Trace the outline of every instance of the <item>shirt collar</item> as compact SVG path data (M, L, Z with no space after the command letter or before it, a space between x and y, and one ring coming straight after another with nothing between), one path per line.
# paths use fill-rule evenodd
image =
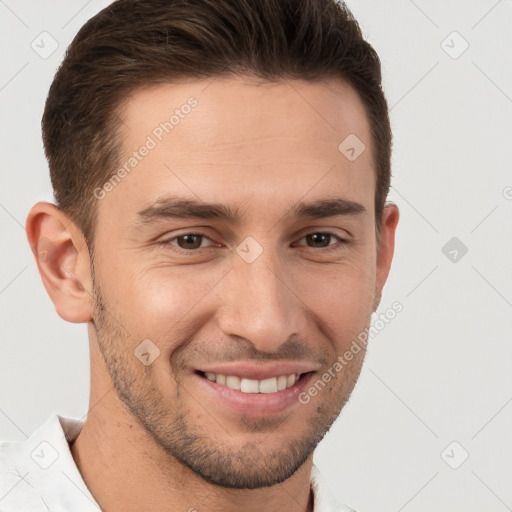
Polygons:
M354 510L344 505L337 503L334 499L322 475L317 467L313 464L311 476L311 484L314 496L314 512L355 512Z
M0 503L0 510L7 512L17 512L21 510L39 511L94 512L102 511L86 486L72 456L68 442L75 438L81 430L83 422L54 414L25 441L0 443L0 488L3 492L3 497Z

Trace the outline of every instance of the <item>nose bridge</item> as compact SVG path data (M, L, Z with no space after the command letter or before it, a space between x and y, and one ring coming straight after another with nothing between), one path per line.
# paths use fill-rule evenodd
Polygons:
M233 267L227 278L223 288L222 304L219 322L224 335L235 335L243 337L250 341L257 350L273 352L293 334L300 333L300 326L304 313L300 305L301 301L293 292L288 278L290 274L286 270L286 266L273 251L267 249L263 251L252 261L236 254L233 260Z

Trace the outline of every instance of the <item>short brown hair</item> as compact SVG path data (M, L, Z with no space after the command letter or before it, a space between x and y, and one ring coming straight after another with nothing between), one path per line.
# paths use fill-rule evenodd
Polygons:
M68 48L50 88L42 120L43 141L57 205L73 219L83 232L88 244L92 246L97 207L92 190L106 182L118 164L120 151L118 107L128 94L141 86L190 78L251 75L266 80L340 78L350 84L361 97L371 125L376 176L375 210L377 236L390 183L390 166L392 138L387 104L381 85L381 66L377 53L363 37L359 25L345 5L334 0L117 0L88 21L80 30Z

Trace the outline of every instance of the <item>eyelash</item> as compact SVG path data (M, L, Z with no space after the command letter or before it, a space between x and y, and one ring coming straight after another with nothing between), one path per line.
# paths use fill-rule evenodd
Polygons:
M170 247L174 251L180 254L189 255L198 254L209 247L188 250L180 248L172 243L174 241L180 238L192 235L201 237L208 240L213 241L205 234L197 232L189 232L173 237L173 238L161 241L160 244L167 248ZM326 235L337 239L337 243L323 248L322 247L318 248L305 246L301 246L314 251L315 249L324 253L328 253L339 250L349 243L349 241L332 232L314 231L304 235L300 240L305 239L308 235L319 234Z

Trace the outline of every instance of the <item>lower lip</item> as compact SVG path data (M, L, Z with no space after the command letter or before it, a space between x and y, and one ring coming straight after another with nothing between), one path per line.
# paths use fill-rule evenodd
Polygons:
M193 376L199 381L198 385L205 389L205 396L212 396L214 400L221 403L237 414L254 417L269 416L277 414L295 405L300 405L298 395L306 389L314 374L311 372L302 376L292 387L272 393L245 393L239 390L235 390L219 384L197 374Z

